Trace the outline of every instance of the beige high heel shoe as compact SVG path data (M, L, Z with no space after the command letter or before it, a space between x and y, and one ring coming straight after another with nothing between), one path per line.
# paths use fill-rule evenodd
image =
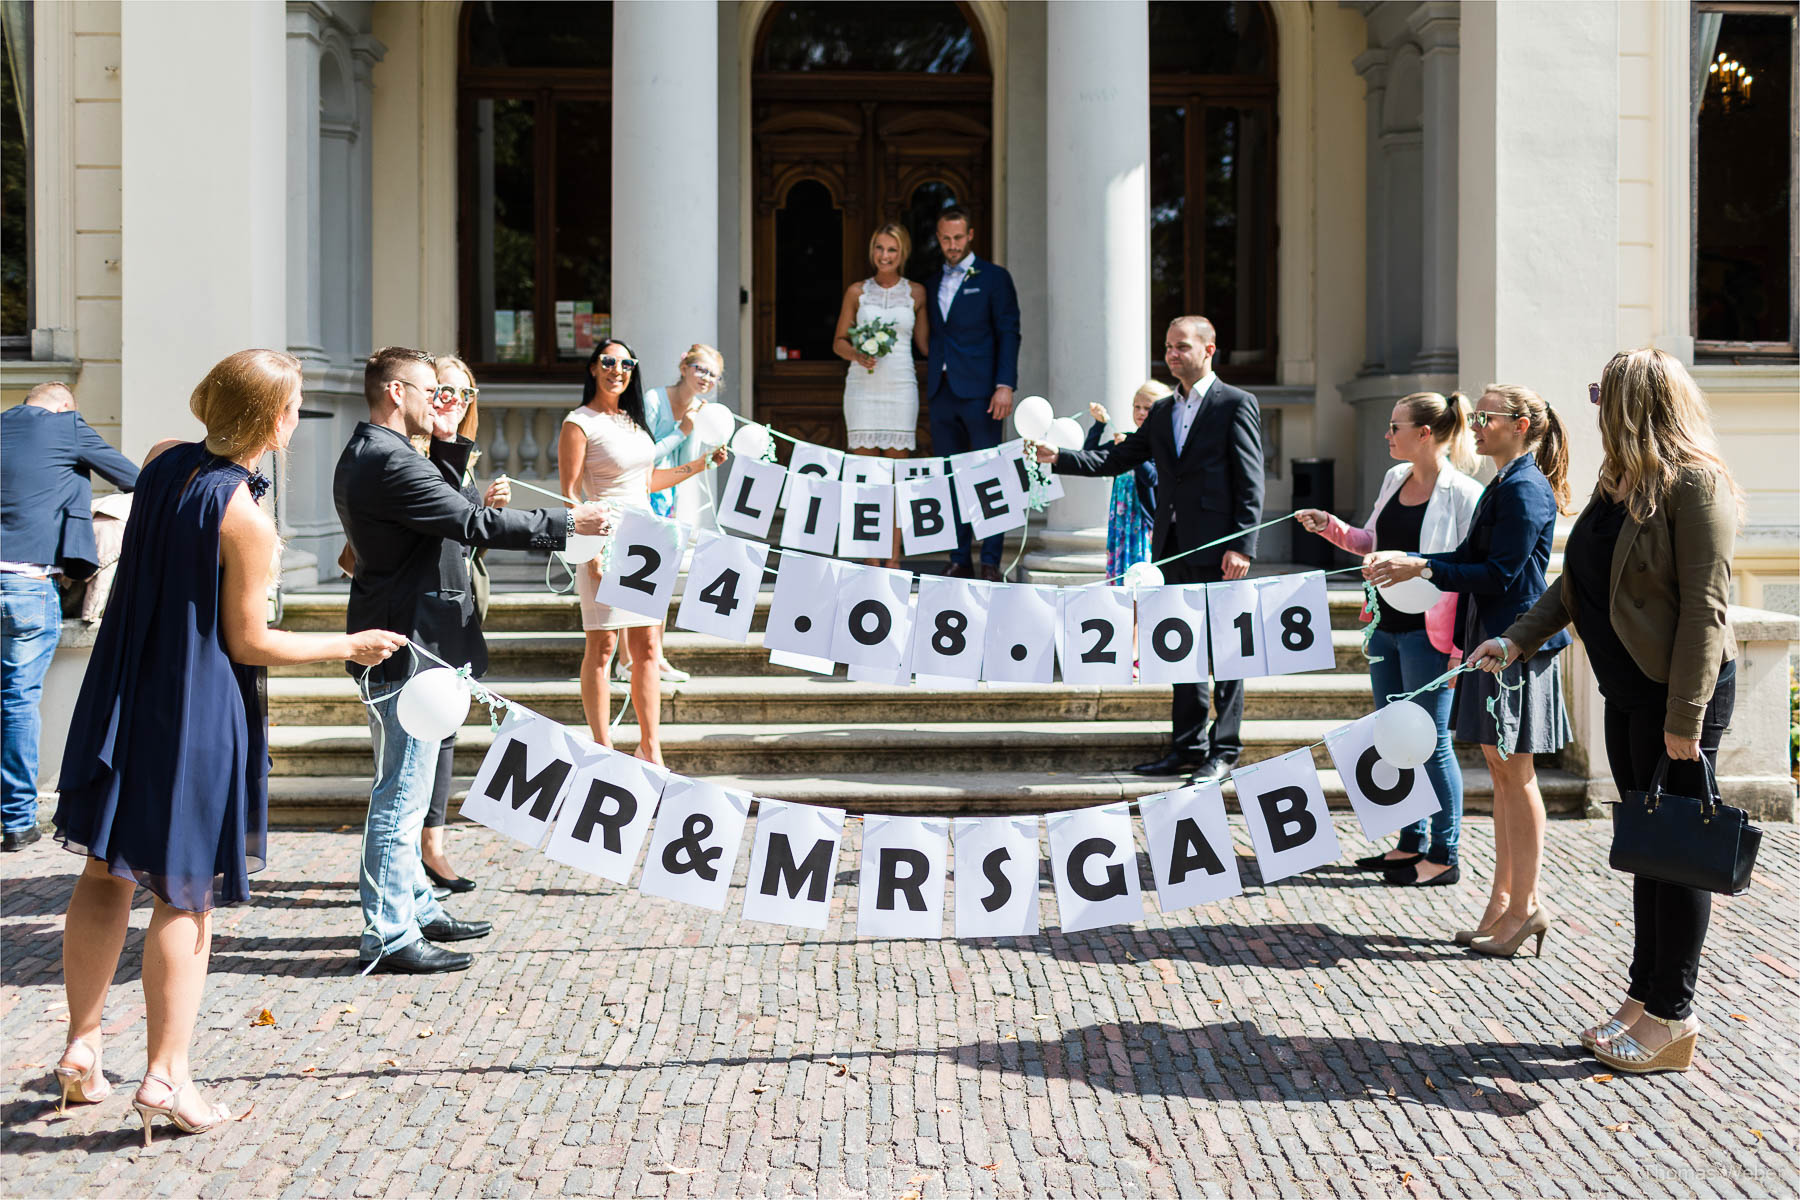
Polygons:
M80 1038L72 1038L66 1047L63 1059L53 1070L61 1090L58 1111L64 1112L71 1097L78 1103L94 1103L107 1098L112 1089L101 1068L99 1051ZM78 1046L84 1049L91 1058L86 1067L64 1065Z
M1534 952L1537 957L1541 957L1543 940L1551 924L1550 919L1544 909L1539 908L1530 915L1511 938L1502 943L1491 936L1478 937L1468 945L1471 950L1482 955L1511 958L1516 955L1526 940L1535 937L1536 941Z
M1458 930L1453 935L1455 944L1464 946L1468 946L1478 938L1488 937L1493 926L1489 925L1469 930Z
M142 1084L131 1105L142 1120L145 1146L150 1146L152 1141L152 1116L161 1116L166 1118L185 1134L204 1133L237 1119L221 1104L212 1105L211 1119L192 1123L180 1111L179 1101L183 1091L192 1091L198 1097L198 1091L191 1080L178 1085L158 1075L147 1073L144 1078L144 1084L155 1082L169 1089L167 1101L159 1105L147 1102L142 1098Z
M1658 1050L1652 1051L1638 1043L1629 1033L1622 1033L1606 1044L1595 1048L1594 1055L1600 1062L1617 1070L1632 1073L1647 1073L1665 1071L1685 1072L1690 1068L1701 1028L1697 1022L1686 1034L1680 1032L1686 1025L1685 1020L1665 1020L1645 1013L1646 1018L1665 1026L1672 1039Z

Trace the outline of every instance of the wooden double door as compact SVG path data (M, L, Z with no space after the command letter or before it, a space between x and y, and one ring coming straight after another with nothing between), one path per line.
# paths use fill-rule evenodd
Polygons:
M755 418L802 439L842 449L847 442L841 402L847 364L830 349L845 288L872 273L867 252L872 231L889 220L905 224L913 240L906 275L933 290L943 260L935 242L936 213L953 202L971 212L978 254L991 243L991 83L987 78L842 74L834 78L770 73L753 81L754 221L753 370ZM921 402L920 447L926 446L926 412Z

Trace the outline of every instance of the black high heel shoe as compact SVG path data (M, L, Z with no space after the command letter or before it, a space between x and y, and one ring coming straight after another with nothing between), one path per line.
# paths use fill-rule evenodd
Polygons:
M443 888L457 894L470 892L477 889L477 884L472 880L466 877L446 878L433 871L429 866L425 866L425 871L430 881L434 887Z

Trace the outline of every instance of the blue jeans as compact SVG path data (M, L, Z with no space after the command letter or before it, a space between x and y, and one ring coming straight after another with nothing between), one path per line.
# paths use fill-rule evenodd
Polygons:
M1401 831L1398 849L1411 853L1424 853L1428 861L1442 865L1456 864L1463 802L1463 778L1454 753L1449 727L1453 695L1450 685L1443 684L1413 699L1432 714L1438 731L1437 750L1423 767L1442 805L1436 814ZM1386 707L1388 695L1409 692L1444 674L1449 668L1449 656L1432 646L1424 630L1396 634L1377 628L1369 640L1369 653L1382 661L1370 663L1370 673L1376 708Z
M420 855L420 838L434 785L441 742L413 739L401 726L396 713L399 686L376 691L368 708L375 758L375 775L363 841L360 892L363 926L358 953L365 962L405 948L421 938L420 926L443 919L446 914L434 897Z
M0 829L7 833L22 832L37 825L39 752L41 721L39 710L44 681L60 639L62 615L58 589L54 581L0 571L0 715Z

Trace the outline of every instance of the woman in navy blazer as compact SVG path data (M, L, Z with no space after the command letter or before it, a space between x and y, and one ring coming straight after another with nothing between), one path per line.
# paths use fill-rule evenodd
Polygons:
M1378 558L1365 568L1364 576L1379 587L1419 576L1459 596L1456 620L1458 643L1466 651L1500 633L1543 594L1557 515L1570 510L1567 437L1559 417L1536 393L1522 386L1495 384L1485 390L1472 419L1478 451L1494 460L1498 472L1477 503L1466 539L1455 549L1446 553ZM1539 954L1549 920L1539 901L1538 888L1545 813L1535 774L1534 754L1558 751L1570 735L1554 656L1571 641L1566 630L1549 639L1531 659L1512 668L1510 682L1485 672L1463 677L1458 683L1451 720L1455 737L1481 745L1493 783L1496 855L1495 872L1488 905L1476 928L1456 933L1456 940L1481 953L1509 957L1534 936ZM1502 733L1509 754L1499 752Z

